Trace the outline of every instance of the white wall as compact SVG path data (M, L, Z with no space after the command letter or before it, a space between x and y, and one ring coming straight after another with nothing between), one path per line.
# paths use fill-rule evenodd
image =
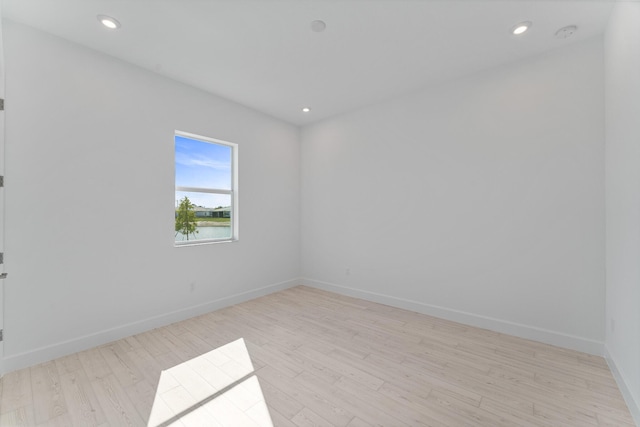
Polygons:
M7 103L6 120L6 269L5 358L7 371L47 359L297 283L300 256L299 213L299 129L246 108L40 32L9 22L4 23ZM240 199L240 241L236 243L174 248L174 155L173 136L176 129L239 143Z
M0 98L5 99L4 86L4 59L2 35L2 24L1 20L2 12L1 8L3 4L0 4ZM5 144L4 119L4 111L0 111L0 176L5 176L4 163L4 148ZM5 225L4 216L4 188L0 188L0 252L4 254L4 229ZM0 330L4 329L4 317L3 313L4 301L4 280L0 279ZM0 376L4 370L3 356L4 352L4 342L0 340ZM0 266L0 274L4 272L4 262Z
M640 2L617 2L612 12L605 37L606 143L606 212L607 249L606 260L607 277L606 284L606 317L608 324L606 336L606 347L608 359L636 422L640 425L640 25Z
M604 340L604 142L603 42L598 39L427 90L338 117L302 129L302 274L308 284L584 351L601 354Z

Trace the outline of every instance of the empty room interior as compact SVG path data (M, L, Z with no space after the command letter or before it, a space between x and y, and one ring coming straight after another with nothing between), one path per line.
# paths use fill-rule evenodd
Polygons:
M214 0L210 1L2 0L0 42L0 426L9 426L541 426L640 426L640 0L539 1L535 0Z

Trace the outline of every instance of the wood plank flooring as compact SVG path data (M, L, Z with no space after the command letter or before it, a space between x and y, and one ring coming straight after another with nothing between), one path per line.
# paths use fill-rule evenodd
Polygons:
M0 382L0 426L159 426L174 425L255 426L260 425L301 426L634 426L633 420L603 358L526 340L307 287L300 286L5 375Z

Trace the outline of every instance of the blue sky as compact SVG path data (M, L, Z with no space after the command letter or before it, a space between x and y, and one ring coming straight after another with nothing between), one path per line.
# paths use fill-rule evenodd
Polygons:
M222 189L231 189L231 171L232 147L200 141L176 135L175 140L175 164L176 186ZM186 195L194 204L207 207L230 206L230 196L217 194L176 192L176 200L180 199Z

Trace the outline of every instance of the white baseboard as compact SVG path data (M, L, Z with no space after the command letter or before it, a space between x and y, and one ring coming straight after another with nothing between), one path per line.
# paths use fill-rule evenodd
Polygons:
M391 296L342 286L306 278L302 278L302 284L324 290L371 301L461 323L523 338L599 356L603 356L604 343L580 337L517 323L424 303L404 299Z
M604 356L607 363L622 394L632 416L637 426L640 426L640 403L634 397L624 379L624 375L620 371L606 345L604 347Z
M297 278L283 282L270 285L249 291L236 294L153 317L73 339L4 358L4 369L6 373L21 369L101 345L133 335L194 317L229 306L247 301L301 284L301 280Z

